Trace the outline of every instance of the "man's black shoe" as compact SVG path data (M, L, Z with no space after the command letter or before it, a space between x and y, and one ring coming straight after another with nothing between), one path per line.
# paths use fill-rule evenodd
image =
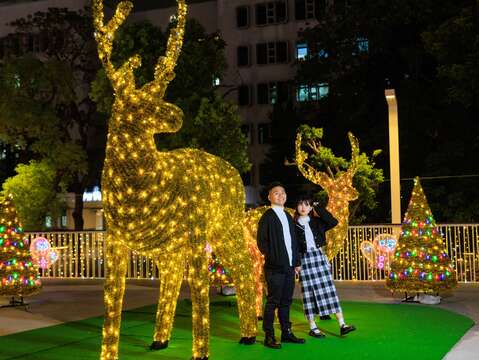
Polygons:
M166 349L168 346L168 340L164 342L158 341L153 341L149 348L151 349L149 350L157 350Z
M340 326L340 332L341 336L345 335L351 332L356 330L355 326L353 325L345 325L347 324Z
M320 320L331 320L331 316L329 315L323 315L325 316L320 316Z
M255 343L256 341L256 337L242 337L239 342L239 344L250 345L256 344Z
M274 349L281 349L281 344L277 342L274 336L266 336L264 342L264 346L267 347Z
M289 329L281 334L281 342L290 343L302 344L305 343L305 339L299 338L298 338L294 335L290 329Z
M202 357L200 358L196 357L198 358L192 357L191 360L208 360L208 357Z

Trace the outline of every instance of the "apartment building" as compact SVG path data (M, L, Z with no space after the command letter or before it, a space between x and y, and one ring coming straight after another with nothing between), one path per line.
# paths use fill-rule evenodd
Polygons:
M224 78L216 79L219 90L223 92L228 99L238 104L241 117L244 123L243 128L249 142L249 155L253 165L251 172L244 177L248 206L260 203L259 192L263 184L261 164L265 161L269 147L271 130L270 115L274 104L290 97L297 101L314 101L327 94L328 89L326 84L309 84L293 89L288 84L295 76L295 62L308 55L307 45L298 43L298 32L308 27L314 26L327 0L190 0L188 17L197 19L209 33L218 32L227 44L226 53L228 68ZM51 7L64 7L75 10L90 4L92 0L0 0L0 39L12 31L7 23L38 11L44 11ZM176 10L174 0L136 0L134 11L127 21L139 21L146 20L164 28ZM30 51L41 52L42 42L47 40L25 35L19 46L25 47ZM103 226L99 216L100 202L94 201L86 208L86 212L91 207L92 228ZM106 0L106 7L112 9L118 1ZM66 223L71 224L71 214L67 215ZM0 43L0 55L3 55L3 47Z

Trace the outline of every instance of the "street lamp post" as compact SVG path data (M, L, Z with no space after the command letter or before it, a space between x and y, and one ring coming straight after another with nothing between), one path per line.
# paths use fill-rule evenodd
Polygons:
M401 224L400 184L400 173L399 150L398 119L397 101L394 89L385 89L385 96L388 104L389 124L390 175L391 205L391 222L394 224Z

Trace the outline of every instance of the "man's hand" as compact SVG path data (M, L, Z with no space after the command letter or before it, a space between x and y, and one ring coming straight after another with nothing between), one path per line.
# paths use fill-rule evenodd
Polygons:
M301 271L301 267L299 266L297 267L295 267L295 274L298 275L299 275Z

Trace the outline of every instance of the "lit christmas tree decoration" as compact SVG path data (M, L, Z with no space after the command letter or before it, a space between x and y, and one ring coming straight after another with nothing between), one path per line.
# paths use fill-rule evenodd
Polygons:
M42 287L37 267L33 262L29 250L29 239L25 237L22 226L18 217L10 195L0 203L0 296L24 297L36 294L40 291Z
M403 222L398 246L391 264L391 270L385 285L393 291L438 293L437 292L451 289L457 285L456 275L449 257L444 247L443 236L438 230L427 200L418 178L415 178L413 192Z
M164 152L158 152L153 138L156 133L175 133L182 127L183 111L164 100L166 89L175 76L174 70L182 49L187 7L184 0L178 0L178 13L167 43L165 56L160 57L155 69L154 80L140 88L136 87L134 70L141 66L141 58L136 54L117 69L110 60L115 33L131 12L133 5L127 1L120 2L112 19L105 26L102 0L93 0L94 24L99 56L116 94L110 119L105 162L102 177L102 201L107 224L106 245L105 317L101 359L117 359L122 305L125 288L125 278L128 262L128 250L133 250L140 254L155 257L160 274L160 293L152 349L166 348L170 338L185 262L188 262L188 280L190 285L193 311L193 358L207 358L209 353L209 282L208 257L205 249L207 241L224 266L230 271L237 291L241 334L244 343L251 343L257 332L257 321L253 306L255 302L253 267L243 232L245 193L240 175L234 167L220 158L196 149L187 148Z

